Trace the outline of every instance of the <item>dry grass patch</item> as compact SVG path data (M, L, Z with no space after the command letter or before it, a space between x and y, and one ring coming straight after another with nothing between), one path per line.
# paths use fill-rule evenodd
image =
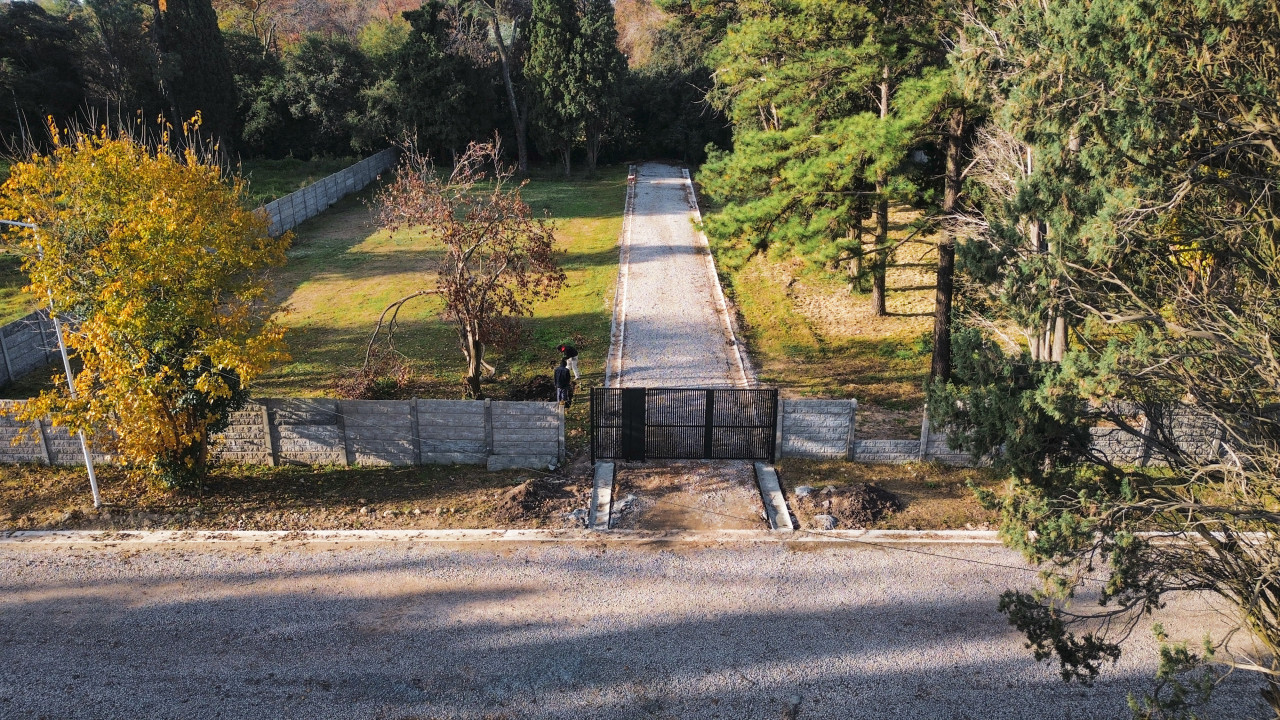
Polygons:
M433 268L442 248L422 245L405 232L392 233L375 228L365 198L348 198L330 211L300 227L286 267L280 274L281 298L289 308L282 320L290 328L287 337L293 360L259 381L255 393L260 396L303 396L334 395L338 384L362 364L366 343L380 313L389 303L417 289L432 286ZM538 374L549 374L552 362L560 357L554 348L567 339L580 349L584 385L601 379L608 348L612 294L617 268L616 243L621 226L627 169L606 168L598 178L567 181L535 177L522 193L535 212L551 215L567 283L558 298L536 305L533 317L526 319L526 339L514 347L492 349L485 358L499 369L485 392L500 399L516 392ZM409 303L401 314L396 347L405 354L412 379L400 387L387 386L384 397L460 397L464 389L461 380L464 365L455 329L438 318L443 302L434 296Z
M936 255L930 238L900 247L886 276L888 317L876 317L871 311L870 294L855 287L844 273L813 267L795 256L778 259L757 255L735 271L726 273L726 288L733 298L750 354L762 382L780 387L784 395L858 399L860 438L910 438L918 436L924 402L923 384L929 370ZM895 235L904 235L917 212L899 209L891 215Z

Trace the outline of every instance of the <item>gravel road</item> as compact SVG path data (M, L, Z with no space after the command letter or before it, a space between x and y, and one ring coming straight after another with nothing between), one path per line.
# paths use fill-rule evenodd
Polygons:
M625 291L620 299L625 320L625 338L622 349L620 385L635 387L741 387L745 385L724 319L717 306L717 290L708 259L709 251L694 231L690 184L677 167L658 163L644 163L637 170L629 226Z
M599 542L565 544L282 543L267 547L186 545L140 549L0 545L0 643L6 660L0 678L0 718L850 718L1123 718L1125 692L1148 686L1154 649L1144 627L1122 660L1092 689L1064 685L1049 666L1035 664L995 609L997 593L1008 586L1032 582L1026 573L853 544ZM1238 672L1219 690L1216 718L1263 717L1252 679ZM1162 615L1174 635L1196 637L1214 624L1217 616L1187 599ZM915 546L977 561L1017 562L1008 550L994 546Z

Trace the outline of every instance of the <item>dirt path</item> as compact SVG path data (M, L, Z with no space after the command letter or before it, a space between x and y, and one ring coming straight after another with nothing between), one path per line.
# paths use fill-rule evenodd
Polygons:
M746 375L735 347L707 246L693 226L695 215L690 181L678 167L657 163L639 165L628 208L613 343L610 355L613 364L611 385L638 387L746 387Z
M620 529L669 530L769 529L762 513L762 507L751 464L741 461L664 463L656 465L620 465L615 486L614 527Z

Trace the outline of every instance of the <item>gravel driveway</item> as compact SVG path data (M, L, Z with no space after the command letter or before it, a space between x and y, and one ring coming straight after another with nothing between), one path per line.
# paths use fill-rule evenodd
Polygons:
M644 163L638 167L628 223L625 277L618 310L625 322L619 385L635 387L744 387L745 383L722 311L718 308L719 292L712 273L708 248L694 230L691 187L679 168L659 163Z
M999 590L1032 581L1027 573L851 544L650 543L600 541L569 544L313 543L268 546L172 546L145 550L0 545L0 640L5 662L0 678L0 717L9 718L894 718L1123 718L1125 692L1147 687L1155 653L1144 625L1124 658L1092 689L1064 685L1050 666L1036 665L994 608ZM1216 718L1263 717L1252 678L1238 672L1219 692ZM1194 638L1215 623L1216 616L1184 601L1161 617L1174 633ZM994 546L930 546L920 549L984 561L1017 562L1011 552Z

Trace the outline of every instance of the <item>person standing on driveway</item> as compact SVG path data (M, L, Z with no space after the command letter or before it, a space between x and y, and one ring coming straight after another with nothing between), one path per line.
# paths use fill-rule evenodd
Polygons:
M570 401L571 396L572 382L570 372L567 366L567 360L562 359L559 365L554 371L554 383L556 390L556 401L567 406Z
M562 353L564 360L567 364L568 369L572 371L574 380L579 379L578 362L578 352L575 347L566 343L559 346L557 350Z

